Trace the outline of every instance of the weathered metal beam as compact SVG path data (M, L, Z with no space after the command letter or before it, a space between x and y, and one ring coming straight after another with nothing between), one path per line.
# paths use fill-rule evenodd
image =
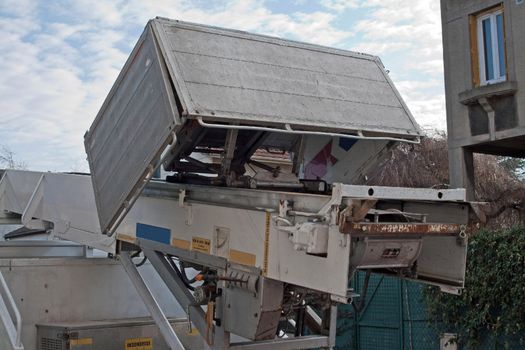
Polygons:
M364 223L346 222L341 225L341 233L350 234L354 236L385 235L391 236L394 235L420 235L443 236L452 236L471 233L475 231L478 227L477 225L464 225L456 224L434 223Z
M230 171L230 167L233 159L236 147L238 134L239 130L235 129L228 130L225 142L222 163L222 167L221 171L222 175L229 175Z
M129 252L123 251L120 255L120 260L124 269L130 278L130 279L158 327L164 339L172 350L183 350L185 349L175 333L170 323L156 300L147 285L142 278L132 260Z
M166 259L165 255L159 252L146 249L143 249L144 254L152 264L159 275L183 309L188 313L191 320L201 334L206 334L208 326L206 322L205 314L203 310L195 301L194 297L184 284L184 283L177 275ZM211 335L214 333L214 329L212 327L209 331Z
M271 134L263 131L257 131L253 137L244 145L239 145L241 148L235 152L235 158L232 162L238 165L244 165L251 157L267 138Z
M301 337L288 339L280 339L264 341L240 343L230 345L230 349L235 350L264 350L268 349L277 350L306 349L321 348L330 346L329 336L305 336Z
M186 125L178 132L175 144L169 149L165 160L163 164L165 169L168 171L174 171L173 169L177 166L177 162L179 162L181 158L188 156L192 153L192 151L196 146L206 135L207 130L200 127L194 122Z

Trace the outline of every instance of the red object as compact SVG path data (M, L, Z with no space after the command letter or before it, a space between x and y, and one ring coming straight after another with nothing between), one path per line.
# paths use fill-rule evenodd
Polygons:
M305 179L316 179L323 178L327 174L329 162L331 166L335 165L339 160L331 154L332 148L332 140L327 145L323 147L317 155L306 165L305 170Z

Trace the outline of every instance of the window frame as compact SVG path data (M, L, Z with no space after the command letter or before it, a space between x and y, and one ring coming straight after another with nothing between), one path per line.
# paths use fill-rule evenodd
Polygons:
M508 74L509 70L507 58L505 15L503 4L500 4L472 15L470 17L471 54L472 76L473 86L478 87L504 82L508 80ZM484 44L485 40L483 28L483 21L490 19L490 31L493 67L495 79L487 79L486 75L485 48ZM502 15L503 33L503 41L502 45L504 52L503 54L505 70L504 74L500 75L500 68L501 64L500 60L499 39L497 23L497 16Z
M480 85L486 85L506 81L506 72L507 68L505 63L505 73L501 75L500 49L500 45L497 24L497 16L501 14L503 22L503 32L505 32L503 9L498 9L496 10L477 17L477 30L479 62L480 78ZM490 20L490 29L492 57L494 76L493 80L486 77L486 68L487 63L485 60L486 53L485 52L485 39L483 22L486 20ZM505 33L503 33L503 50L505 51ZM506 58L506 51L503 56Z

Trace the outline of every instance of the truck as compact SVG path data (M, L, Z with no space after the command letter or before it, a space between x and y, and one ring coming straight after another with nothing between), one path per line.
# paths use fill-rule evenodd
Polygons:
M349 281L357 270L393 275L441 287L444 292L460 293L464 285L468 235L477 228L477 205L466 200L465 189L404 188L367 185L367 180L372 177L389 151L399 143L418 144L424 135L394 85L379 58L375 56L277 38L157 17L149 21L84 139L91 174L34 173L22 171L6 171L0 183L0 208L28 228L44 230L56 237L104 252L111 260L120 263L153 320L168 349L189 348L155 295L156 288L166 288L182 310L191 331L201 335L203 349L306 349L335 347L336 306L354 302L359 296ZM100 287L118 291L111 296L116 301L128 298L117 279ZM139 271L146 260L158 282L152 284Z

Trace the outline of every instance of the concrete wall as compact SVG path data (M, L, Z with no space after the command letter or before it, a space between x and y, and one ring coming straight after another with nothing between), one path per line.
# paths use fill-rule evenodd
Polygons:
M466 187L468 191L473 185L472 152L487 153L510 156L525 157L525 90L519 87L525 79L525 3L521 4L516 0L441 0L447 108L447 121L450 151L449 155L450 161L451 182L454 187ZM506 82L485 86L475 86L473 79L470 26L469 17L499 4L503 4L505 23L508 77ZM489 115L480 103L480 99L486 97L495 111L495 120L499 128L480 132L472 130L472 123L484 126L489 125ZM505 109L495 105L494 99L504 98L508 98L510 109ZM469 112L476 108L483 118L469 118ZM517 120L511 127L500 125L512 120Z

